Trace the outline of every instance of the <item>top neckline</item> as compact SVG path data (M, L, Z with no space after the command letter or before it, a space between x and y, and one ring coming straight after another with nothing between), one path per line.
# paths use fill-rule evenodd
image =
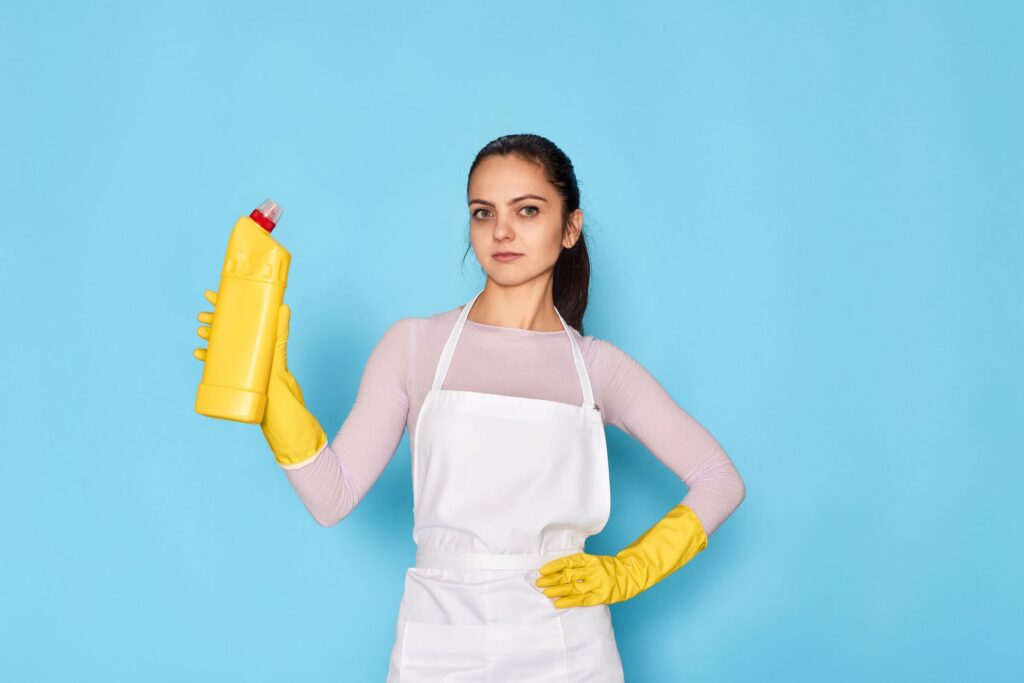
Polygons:
M510 334L533 335L543 336L544 335L558 335L566 333L564 329L550 331L534 330L523 328L493 325L477 322L472 320L467 317L466 322L472 326L494 330Z
M457 344L473 305L484 291L482 288L466 305L453 310L458 311L458 315L451 329L438 361L431 387L431 391L442 391L444 380ZM580 347L571 327L566 322L556 307L555 312L564 329L553 334L565 334L569 340L574 363L581 386L583 397L582 408L596 407L593 398L593 390ZM503 328L499 326L490 326L480 323L474 323L483 327L496 327L500 330L515 330L528 335L547 335L547 332L527 330L520 328Z

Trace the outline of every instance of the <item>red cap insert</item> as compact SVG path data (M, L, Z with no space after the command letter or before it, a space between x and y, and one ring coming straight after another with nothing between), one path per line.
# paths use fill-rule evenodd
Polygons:
M282 209L276 202L268 198L256 209L251 212L250 218L269 233L273 230L279 220Z

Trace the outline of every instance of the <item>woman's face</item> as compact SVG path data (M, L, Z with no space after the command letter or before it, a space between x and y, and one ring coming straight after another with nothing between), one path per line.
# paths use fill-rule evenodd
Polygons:
M500 284L510 286L524 282L552 270L562 249L574 245L579 236L582 223L582 211L578 209L570 215L568 235L562 235L562 200L555 187L548 182L541 167L514 156L491 156L479 163L470 179L468 196L471 241L477 258L489 277ZM497 258L503 251L519 255L505 262Z

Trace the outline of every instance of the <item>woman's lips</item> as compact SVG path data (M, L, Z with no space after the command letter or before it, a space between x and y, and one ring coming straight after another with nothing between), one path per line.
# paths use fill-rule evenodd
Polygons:
M504 253L497 253L493 254L493 258L501 262L505 263L513 261L523 255L519 253L512 253L506 252Z

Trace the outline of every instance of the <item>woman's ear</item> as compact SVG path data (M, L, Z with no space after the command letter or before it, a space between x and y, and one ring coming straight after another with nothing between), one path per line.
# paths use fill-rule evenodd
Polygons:
M581 209L577 209L569 215L569 228L568 233L563 240L563 246L566 248L572 248L578 240L581 234L583 219L583 213Z

